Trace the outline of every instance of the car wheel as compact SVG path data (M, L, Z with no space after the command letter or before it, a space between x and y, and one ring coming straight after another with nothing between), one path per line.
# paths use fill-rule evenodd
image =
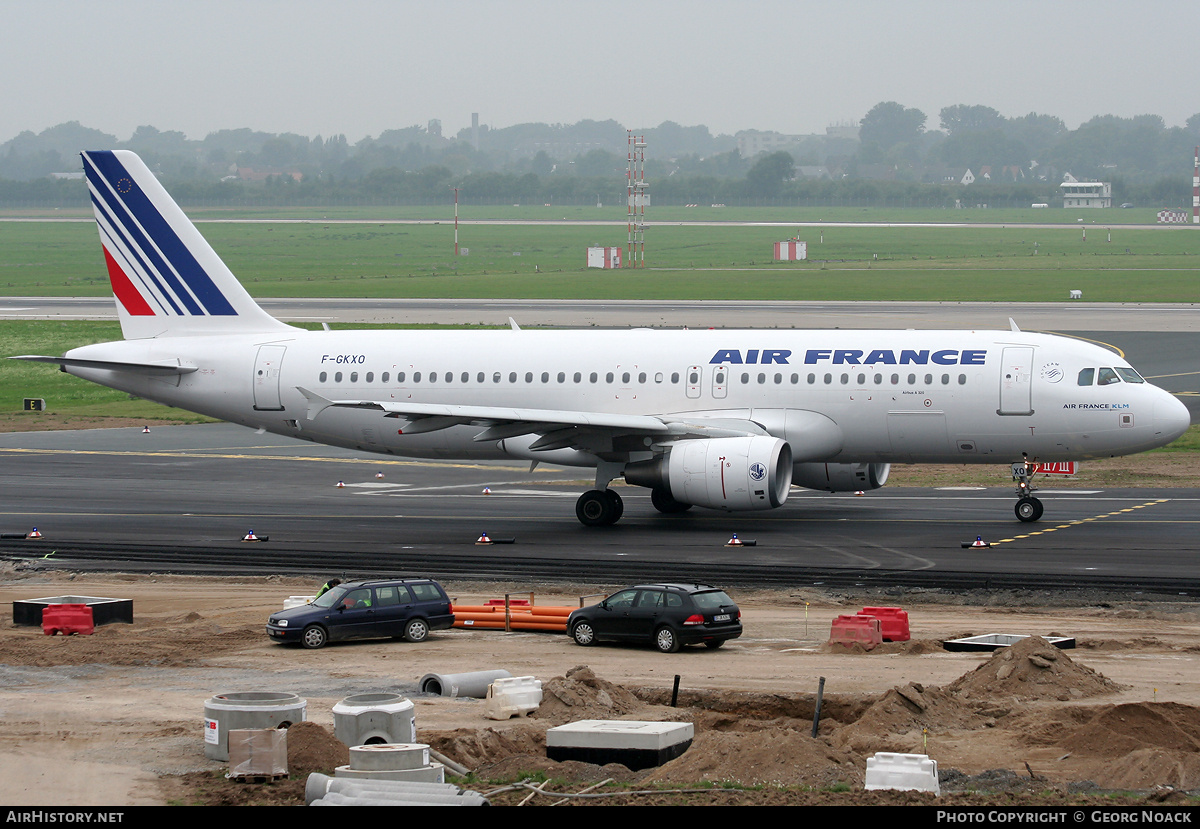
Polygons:
M429 627L425 620L419 618L410 620L405 627L404 638L410 642L422 642L429 636Z
M711 650L719 649L724 643L724 640L709 640L704 643L707 648Z
M677 636L673 630L668 627L661 627L655 633L655 645L658 650L663 653L672 653L677 652L680 648L680 644Z
M301 641L304 647L310 649L318 649L324 647L328 641L328 636L326 630L319 625L314 624L307 627L302 631Z
M577 645L584 646L589 646L595 643L595 632L591 624L587 622L578 622L573 627L571 631L572 638Z

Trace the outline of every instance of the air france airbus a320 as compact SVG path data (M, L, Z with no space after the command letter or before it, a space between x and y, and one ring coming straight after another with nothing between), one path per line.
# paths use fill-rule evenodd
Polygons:
M85 172L125 340L76 348L61 357L21 357L54 363L75 376L163 403L274 433L371 452L439 459L520 459L595 470L595 488L580 495L575 512L584 525L611 525L623 515L622 498L608 486L615 479L651 489L652 504L664 514L699 506L731 511L772 509L783 505L793 485L828 491L859 491L883 486L892 463L1011 463L1018 478L1016 516L1034 522L1043 512L1028 483L1035 462L1082 460L1135 453L1168 444L1188 429L1189 413L1176 398L1147 382L1115 353L1075 339L1012 331L722 330L524 331L311 331L277 322L256 304L141 160L129 151L84 152Z

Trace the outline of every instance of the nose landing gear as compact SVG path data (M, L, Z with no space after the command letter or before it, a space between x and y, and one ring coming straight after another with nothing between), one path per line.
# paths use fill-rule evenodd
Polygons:
M1037 464L1028 462L1027 458L1021 462L1012 464L1012 476L1017 483L1016 488L1017 502L1014 509L1016 517L1022 522L1027 523L1036 522L1042 517L1044 509L1042 502L1031 494L1038 488L1032 484L1032 478L1037 470Z

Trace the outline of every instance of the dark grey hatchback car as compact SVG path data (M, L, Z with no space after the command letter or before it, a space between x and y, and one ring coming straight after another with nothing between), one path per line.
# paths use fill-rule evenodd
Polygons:
M426 639L430 631L450 628L454 621L450 600L438 582L424 578L395 578L341 583L308 604L272 613L267 623L267 632L272 640L283 643L298 642L307 648L320 648L329 642L351 638L394 637L417 643Z
M739 608L725 592L709 585L697 584L646 584L627 588L611 595L598 604L578 609L569 615L567 631L577 645L588 646L602 640L650 643L663 653L677 652L681 646L702 643L711 649L720 647L725 641L739 637L742 632Z

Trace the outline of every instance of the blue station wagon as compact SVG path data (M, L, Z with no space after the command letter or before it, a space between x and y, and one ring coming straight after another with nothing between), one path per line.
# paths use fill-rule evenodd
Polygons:
M308 604L272 613L267 623L267 632L273 641L284 643L298 642L307 648L320 648L329 642L353 638L392 637L414 642L425 641L430 631L450 628L454 621L450 599L437 581L423 578L401 578L349 582L338 585Z

